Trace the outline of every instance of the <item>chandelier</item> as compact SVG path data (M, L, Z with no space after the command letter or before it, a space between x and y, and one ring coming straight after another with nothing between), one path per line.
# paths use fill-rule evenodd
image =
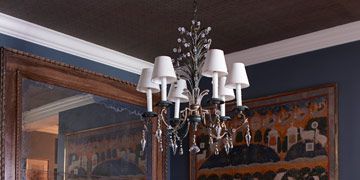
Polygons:
M246 128L246 133L245 137L247 145L249 146L251 139L249 123L244 111L248 108L242 104L241 89L249 86L248 80L244 64L242 63L234 63L229 74L228 72L223 51L218 49L209 49L212 41L208 36L211 27L201 28L201 23L197 19L197 2L194 0L194 16L189 29L182 27L178 28L180 35L177 41L179 46L172 50L177 56L172 59L167 56L160 56L155 58L154 68L143 68L136 90L147 94L147 112L143 113L144 121L144 125L143 136L141 140L141 145L143 152L146 145L146 132L152 132L149 128L152 120L156 120L156 127L155 136L159 145L160 151L163 151L163 139L166 139L174 155L178 152L181 156L184 152L182 142L190 133L192 139L189 150L192 153L199 153L200 149L196 141L196 133L199 127L205 129L209 138L208 142L210 146L214 146L214 151L215 155L219 155L219 148L223 147L227 155L233 147L233 136L240 128ZM240 124L238 127L231 127L227 122L233 119L225 114L225 102L236 99L236 107L234 110L239 118ZM212 99L207 103L202 102L204 96L208 95L209 90L200 90L199 83L203 76L212 78ZM161 99L156 105L157 113L153 112L152 93L161 92ZM167 95L167 85L171 84L169 92ZM174 116L170 118L170 111L173 111ZM185 107L180 111L181 104ZM236 96L233 93L235 88Z

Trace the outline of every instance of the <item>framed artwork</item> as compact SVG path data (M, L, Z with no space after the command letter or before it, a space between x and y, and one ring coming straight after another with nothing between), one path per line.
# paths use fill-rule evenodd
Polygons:
M215 155L211 148L206 147L209 138L202 133L203 129L199 130L197 140L201 148L200 153L190 157L190 179L202 180L213 179L273 179L277 180L286 179L323 179L338 180L338 141L337 118L337 95L336 84L327 84L321 86L284 93L266 97L248 100L243 103L251 108L247 113L250 124L252 140L249 148L245 142L245 129L234 132L234 147L228 156L222 148L219 155ZM230 126L240 122L235 116L231 121L228 122ZM233 102L231 106L236 106ZM234 109L230 107L229 110Z
M149 157L152 155L147 152L143 152L139 143L142 137L143 122L139 121L137 122L126 122L108 126L81 131L75 133L67 134L65 138L65 147L66 151L65 156L65 168L66 179L111 179L134 180L146 180L147 162L146 153ZM149 147L145 149L149 151Z
M49 178L49 173L48 175L49 169L49 164L48 160L27 159L26 159L26 179L31 180L48 180Z

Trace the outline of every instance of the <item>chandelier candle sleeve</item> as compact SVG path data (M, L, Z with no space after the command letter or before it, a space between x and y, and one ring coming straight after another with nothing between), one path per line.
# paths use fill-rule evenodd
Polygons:
M236 84L236 102L237 106L242 106L242 95L241 88L241 84Z
M161 100L163 101L167 101L167 81L166 77L162 77L161 80Z
M189 102L188 101L188 97L183 94L184 92L187 88L186 81L182 79L180 79L171 85L168 98L170 102L171 101L175 103L174 119L175 118L179 118L180 104L181 103Z
M225 116L225 100L225 96L221 96L221 100L224 101L224 103L220 105L220 114L221 116Z
M232 89L225 87L226 79L227 79L226 76L223 76L219 78L219 95L222 101L227 102L225 101L230 101L234 99L235 99L235 97L233 89ZM220 105L221 116L225 116L225 103L224 103Z
M213 72L212 79L212 85L213 91L212 98L216 98L220 97L218 95L218 72Z
M180 100L178 97L175 101L175 107L174 114L174 118L179 118L180 104Z
M152 112L153 111L152 106L152 90L149 88L148 88L146 93L147 101L147 110L148 112Z

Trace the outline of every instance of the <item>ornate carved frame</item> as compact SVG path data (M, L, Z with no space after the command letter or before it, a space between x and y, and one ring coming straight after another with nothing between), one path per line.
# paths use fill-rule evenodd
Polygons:
M134 84L80 68L69 65L15 50L14 49L0 48L1 58L1 76L0 105L1 109L0 114L0 166L0 180L20 179L20 162L19 153L21 149L19 142L21 142L21 123L22 119L21 114L21 82L22 78L27 78L33 80L77 90L125 102L142 106L146 106L146 100L143 94L136 91ZM166 172L162 171L166 168L166 158L163 153L159 152L155 138L152 138L152 170L151 175L153 179L161 180L166 178Z

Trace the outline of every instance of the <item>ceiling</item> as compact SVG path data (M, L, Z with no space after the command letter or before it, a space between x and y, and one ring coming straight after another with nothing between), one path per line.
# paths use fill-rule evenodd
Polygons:
M91 0L71 0L51 1L29 0L24 1L16 0L0 0L0 11L6 14L88 41L151 62L159 55L172 55L172 48L176 46L177 33L177 26L188 26L192 17L192 0L150 0L109 0L105 1ZM340 25L360 20L360 1L354 0L290 0L250 0L231 1L227 0L198 0L199 7L198 18L207 26L211 26L213 30L210 35L213 40L212 48L219 48L224 50L226 54L277 41Z

